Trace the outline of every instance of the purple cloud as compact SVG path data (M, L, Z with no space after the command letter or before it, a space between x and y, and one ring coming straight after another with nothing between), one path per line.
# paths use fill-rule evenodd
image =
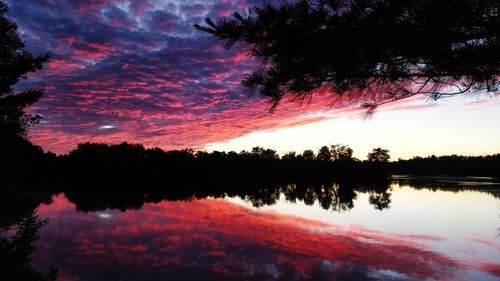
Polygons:
M33 142L57 153L65 153L82 141L116 142L127 141L165 148L203 147L207 143L226 140L258 129L285 126L292 119L316 108L324 107L326 103L318 103L311 107L283 107L272 115L268 113L268 103L258 97L247 95L239 84L243 76L255 67L255 62L248 57L244 49L227 51L204 34L196 32L192 25L203 21L205 16L218 17L236 9L242 10L257 2L240 0L228 1L157 1L104 0L83 1L43 0L7 0L10 9L9 16L19 25L21 34L31 52L38 53L48 50L53 52L52 60L41 74L19 85L20 88L35 85L46 85L46 95L31 110L44 116L43 122L31 129L30 136ZM110 124L114 125L112 129L101 129Z

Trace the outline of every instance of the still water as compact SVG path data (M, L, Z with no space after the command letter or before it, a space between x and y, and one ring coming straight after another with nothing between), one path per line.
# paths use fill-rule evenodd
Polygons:
M39 217L49 219L49 223L41 230L41 237L36 243L36 252L32 256L32 262L37 269L54 266L59 269L58 280L314 280L500 280L500 186L488 181L441 181L446 185L424 184L414 185L411 180L393 180L388 189L382 192L355 190L343 199L336 186L321 189L325 194L305 191L302 197L286 191L296 188L291 185L272 194L272 200L245 196L188 200L166 200L118 210L105 205L91 209L78 206L63 193L54 195L51 203L41 205L37 208Z

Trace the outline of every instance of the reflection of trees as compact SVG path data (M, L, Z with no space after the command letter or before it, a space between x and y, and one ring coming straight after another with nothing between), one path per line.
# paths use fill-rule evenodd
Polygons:
M2 186L0 189L0 228L16 224L16 222L25 217L30 215L41 203L50 204L52 195L50 192L29 192L13 191L11 187Z
M76 203L76 207L78 211L88 212L89 211L102 211L108 209L117 209L123 211L130 209L140 209L145 202L145 193L141 191L133 192L124 191L122 192L103 191L98 193L81 191L80 189L75 191L69 191L65 192L66 197L71 201Z
M254 190L256 191L243 196L240 195L241 198L252 203L254 207L259 207L268 205L272 205L276 203L279 199L280 197L280 189L278 188L267 187L259 189Z
M11 186L1 188L0 195L0 264L1 280L21 280L25 281L38 280L43 281L56 279L56 269L51 269L44 271L37 270L31 267L29 256L35 251L34 244L39 237L40 229L47 224L47 220L43 220L39 218L34 210L42 203L50 204L52 195L50 192L22 192L19 190L15 191Z
M297 184L285 185L287 187L281 188L281 192L289 202L303 201L307 205L313 205L316 201L324 209L329 209L338 211L351 209L354 205L353 200L356 200L356 195L355 190L344 185L340 185L336 183L328 182L330 183L306 184Z
M388 182L376 182L367 187L363 188L363 191L368 193L368 201L375 209L379 210L383 210L390 207L391 199L391 192L392 190L388 188Z
M375 209L380 210L390 208L392 191L389 187L390 182L386 181L363 183L358 183L327 181L318 181L314 182L300 181L293 183L269 183L240 181L218 182L208 182L203 185L187 182L183 184L175 182L164 186L155 186L147 184L139 187L135 184L131 186L117 185L74 187L63 191L68 199L75 204L77 210L87 212L111 209L125 210L141 208L145 203L157 203L164 200L175 201L179 200L188 201L197 199L210 198L238 197L250 203L256 207L260 207L275 204L281 199L294 203L301 202L307 205L317 205L326 210L339 211L346 211L352 209L358 193L368 194L368 201ZM456 192L466 190L474 190L491 194L498 197L499 191L498 187L460 187L455 184L422 180L399 180L399 185L407 185L416 189L442 190ZM50 201L50 195L46 194L36 199L32 197L11 197L14 199L0 200L0 203L10 201L15 202L15 205L24 206L21 210L5 212L0 217L0 225L6 225L23 215L28 211L34 209L37 204ZM5 209L0 207L0 211Z
M123 210L141 208L144 203L155 203L164 200L186 200L201 199L209 197L214 198L238 197L250 203L255 207L259 207L276 204L282 198L292 203L301 202L307 205L317 204L326 210L341 211L351 210L354 206L354 201L357 197L357 192L369 192L381 199L372 201L378 210L389 207L390 199L390 194L387 193L388 183L384 183L380 186L368 188L362 185L342 184L331 181L324 182L298 182L291 184L236 183L232 184L228 183L207 184L203 186L186 184L180 188L155 188L149 189L145 188L140 192L133 192L122 186L116 189L108 187L106 189L78 190L65 191L66 197L76 205L77 210L84 211L101 211L109 208Z
M435 177L432 176L428 177L415 177L404 179L398 179L396 182L401 186L408 186L415 189L425 189L435 191L462 192L463 191L470 190L487 193L495 197L496 198L500 198L500 184L496 182L480 181L475 181L468 178L452 177ZM463 181L462 184L459 182Z
M388 208L391 202L391 194L387 192L378 193L374 192L370 192L369 195L369 203L375 207L376 209L381 210Z
M32 268L29 257L35 251L34 244L39 237L39 232L41 228L47 224L47 220L40 219L35 212L34 212L29 215L24 217L17 222L14 235L10 237L4 235L0 236L0 264L3 280L8 280L13 281L17 280L21 281L47 281L56 279L57 271L55 268L43 271Z

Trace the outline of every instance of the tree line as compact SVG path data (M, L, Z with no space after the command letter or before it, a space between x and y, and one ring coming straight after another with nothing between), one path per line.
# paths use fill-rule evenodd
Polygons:
M40 147L27 145L17 160L3 171L6 175L0 181L11 186L17 183L30 182L34 184L61 182L70 182L74 186L133 186L150 184L159 186L165 183L177 183L202 187L207 183L220 183L234 185L240 185L260 183L278 183L311 182L329 180L340 182L354 182L387 180L391 174L424 175L450 175L499 177L500 154L485 156L443 156L417 157L407 160L390 161L389 149L374 148L363 161L353 157L353 149L346 145L337 145L323 146L316 151L306 150L301 153L288 152L280 156L274 149L255 147L248 151L234 152L208 151L196 151L189 149L165 151L159 148L146 148L141 145L124 142L120 144L83 143L67 154L57 156L50 152L43 153Z
M244 150L238 153L233 151L227 152L216 151L210 152L189 149L165 151L158 148L146 148L138 144L124 143L112 145L93 143L83 143L66 155L52 157L54 165L58 166L57 170L64 171L64 175L73 179L79 178L84 182L94 180L98 182L109 180L115 182L121 179L127 183L138 181L156 183L168 178L169 181L198 184L210 182L225 182L233 184L258 183L287 183L299 181L340 180L353 181L357 178L387 179L389 154L387 150L379 148L372 150L367 161L360 161L352 156L353 150L345 145L322 146L316 153L312 150L306 150L301 153L289 152L280 157L275 150L256 146L249 151Z

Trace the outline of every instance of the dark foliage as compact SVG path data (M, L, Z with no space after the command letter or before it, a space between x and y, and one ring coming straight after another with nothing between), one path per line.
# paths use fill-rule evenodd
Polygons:
M388 162L390 158L389 151L390 150L383 149L379 147L380 148L375 148L371 151L373 152L368 153L367 158L369 162Z
M500 32L499 2L492 0L381 0L377 1L357 0L299 0L295 1L281 1L277 4L265 4L254 7L245 13L235 12L232 16L215 20L207 18L204 25L195 24L195 28L224 42L226 49L239 44L248 47L249 54L261 62L261 66L243 80L242 84L247 88L271 99L275 106L288 92L301 101L314 91L325 91L333 94L333 102L362 103L372 114L377 105L419 94L428 94L432 99L474 91L498 91L497 78L500 72Z
M22 178L18 173L30 173L39 162L42 156L41 149L32 145L26 138L27 127L32 124L37 123L40 117L25 113L24 109L40 99L43 93L43 89L28 89L20 92L14 90L14 86L22 79L26 79L29 74L41 70L50 57L48 53L38 56L34 56L25 50L25 46L17 32L17 25L6 18L7 7L4 3L0 2L0 185L9 183L14 178Z
M487 177L479 177L459 176L455 175L449 176L435 176L424 175L410 176L400 175L393 178L401 186L408 186L414 189L422 189L436 191L458 192L465 191L476 191L488 193L495 197L500 199L500 184L497 179L493 180Z
M336 144L338 145L331 145L330 152L331 150L331 155L333 160L342 161L349 161L353 160L353 150L347 145L342 145Z
M392 174L490 176L499 177L500 155L472 157L451 156L420 158L390 162L388 150L380 148L374 149L369 155L368 160L362 161L352 157L352 150L348 146L334 145L327 151L328 146L322 147L317 155L310 149L301 154L290 152L280 158L275 150L256 147L249 152L209 152L186 150L164 151L158 148L146 149L142 145L125 143L114 145L91 143L84 143L66 155L56 156L50 153L33 152L29 159L39 167L27 177L27 169L12 171L9 186L24 185L39 186L53 191L62 190L57 186L70 186L74 189L117 188L134 192L140 190L144 186L153 186L157 188L179 189L179 194L186 188L188 194L192 194L191 188L201 193L210 185L218 186L226 192L232 188L243 189L269 185L281 185L294 183L329 182L333 181L353 184L385 180Z
M39 237L39 231L47 222L47 220L41 220L34 211L32 213L22 218L16 222L15 233L11 238L0 236L0 266L3 280L16 281L45 281L56 280L57 270L53 268L46 271L42 271L32 268L29 257L35 251L34 243Z
M332 155L330 150L331 149L327 147L329 146L324 146L320 148L316 157L317 160L324 161L331 161L332 159Z
M43 89L30 89L20 92L15 92L13 86L18 83L21 79L26 79L27 75L41 70L50 57L48 53L38 56L34 56L23 48L25 47L17 32L17 25L9 21L5 15L8 9L4 3L0 2L0 131L2 135L13 134L24 137L26 132L27 126L38 121L39 116L34 116L24 113L23 109L32 104L40 99L43 93Z
M0 189L0 229L8 227L15 224L22 219L32 215L33 211L42 203L48 204L51 203L51 192L48 190L42 191L41 186L35 185L31 185L29 189L28 186L22 186L17 182L16 189L10 188L6 185L2 186ZM31 190L25 193L19 191L24 189L25 190Z
M81 210L92 210L110 208L124 209L139 208L146 202L157 202L165 199L172 200L190 200L198 198L236 196L251 202L256 206L272 204L279 199L280 194L284 194L287 200L294 201L298 199L311 204L317 200L325 209L344 210L349 209L355 194L354 190L369 192L370 203L380 210L390 205L390 195L386 194L389 174L459 175L474 176L500 176L497 168L500 164L500 155L481 157L461 157L457 156L418 158L389 163L387 150L374 148L374 152L381 151L384 157L374 157L373 161L360 161L352 157L352 150L347 146L333 145L330 150L330 158L326 158L327 153L325 148L320 149L320 153L315 158L311 150L306 153L307 157L291 152L279 158L274 150L256 147L249 152L196 152L191 150L165 151L157 148L147 149L140 145L124 143L115 145L84 143L67 155L58 156L46 155L40 166L40 177L20 181L26 188L56 192L65 192L69 199L77 203L77 208Z
M353 160L333 161L326 146L317 157L311 150L307 150L301 155L289 154L280 159L275 150L258 147L253 148L251 152L195 152L191 150L169 151L163 151L159 149L147 149L141 146L124 143L116 145L85 143L79 145L77 149L57 159L59 168L63 175L72 181L86 185L102 184L104 182L114 183L121 182L125 184L160 184L164 182L177 182L199 186L209 183L227 183L232 185L288 183L303 181L340 180L356 181L363 178L375 179L386 179L389 175L387 171L387 163L381 165L379 169L374 170L372 164Z
M390 169L391 173L396 174L425 175L452 175L475 176L481 176L500 177L500 154L494 154L496 155L482 156L477 156L471 157L454 155L448 156L439 156L441 157L432 156L424 158L420 157L415 157L408 160L398 160L400 161L390 163L391 168Z
M75 205L77 210L86 212L101 211L108 209L118 209L122 211L133 209L140 209L145 203L157 203L165 200L174 201L179 200L188 201L207 198L216 198L237 197L249 202L255 207L272 205L278 202L283 195L288 202L303 202L307 205L318 203L324 210L339 211L346 211L354 208L354 201L357 197L357 192L370 192L370 203L377 209L381 210L390 206L389 181L381 181L376 185L350 184L346 183L338 184L330 181L306 182L299 182L292 184L277 184L249 183L238 185L233 185L223 181L217 182L208 182L198 186L193 186L189 182L183 183L168 182L162 187L146 185L134 190L126 190L123 186L115 187L111 186L96 188L72 188L64 191L65 196ZM175 188L181 184L183 188Z

